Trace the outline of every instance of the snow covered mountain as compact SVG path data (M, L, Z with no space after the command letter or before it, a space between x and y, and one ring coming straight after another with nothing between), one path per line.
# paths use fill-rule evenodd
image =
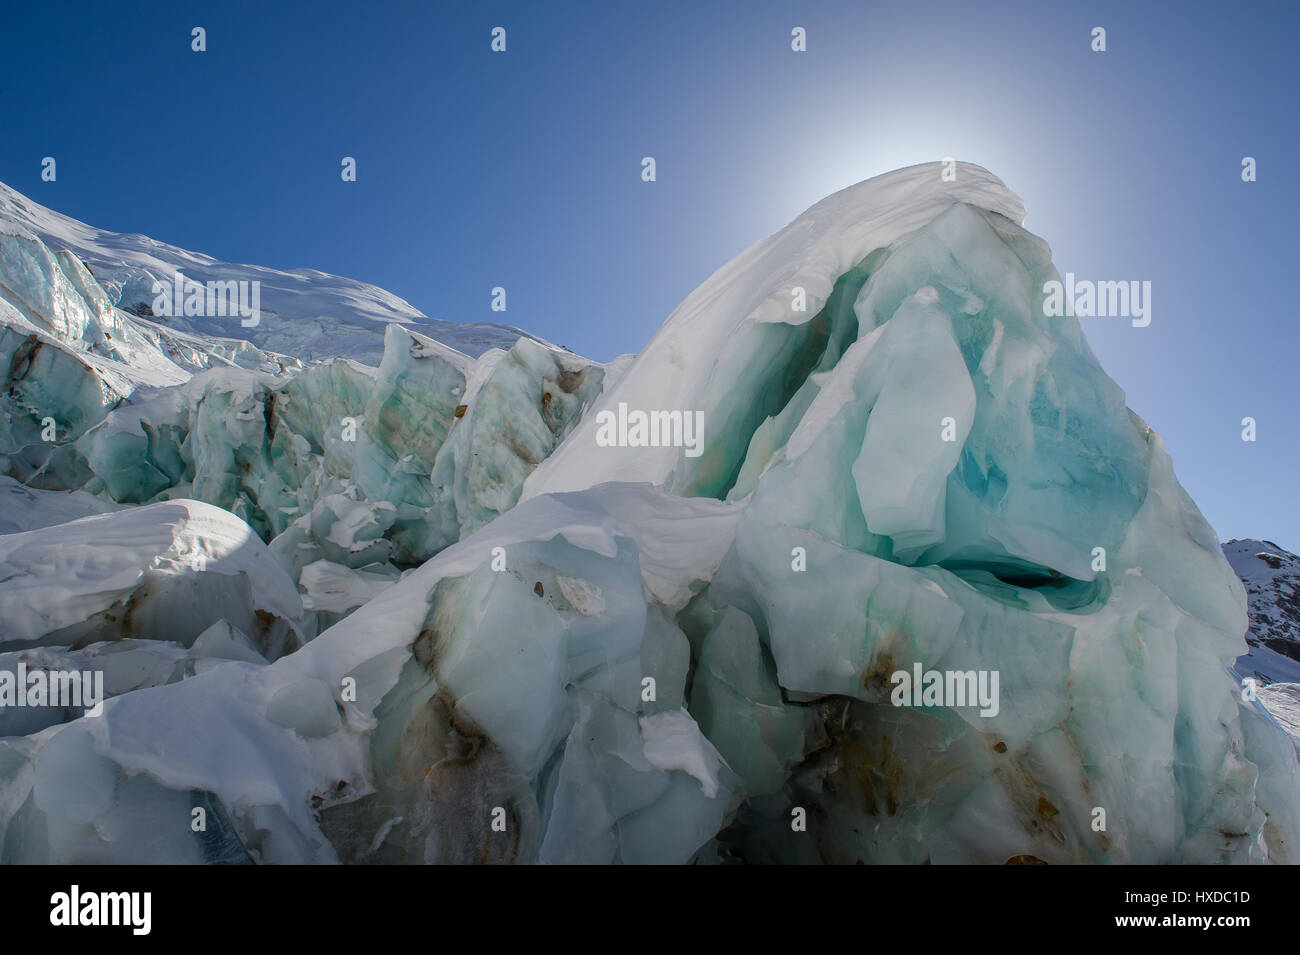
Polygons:
M1223 545L1223 551L1233 569L1242 580L1248 596L1249 630L1246 636L1250 651L1237 661L1236 669L1244 675L1257 677L1261 683L1300 683L1300 558L1267 541L1233 539Z
M1044 309L1044 283L1059 279L1045 242L1023 230L1020 198L982 167L933 163L895 171L834 194L721 269L686 299L640 355L604 367L524 338L473 359L404 325L388 324L378 368L341 358L297 369L271 353L167 371L168 351L129 320L73 254L11 235L1 256L0 367L10 369L1 398L0 506L40 509L50 520L13 515L0 542L0 694L22 675L53 687L55 672L105 671L102 712L68 703L35 719L18 710L0 744L0 862L997 863L1029 857L1052 863L1300 862L1300 765L1290 738L1230 669L1247 650L1247 594L1152 428L1128 408L1072 318ZM142 361L155 381L130 380Z
M399 297L378 287L310 269L281 270L228 263L137 234L123 234L95 228L53 211L0 182L0 233L37 237L54 253L66 249L88 265L114 305L138 314L142 305L152 311L154 280L173 285L177 271L194 282L260 282L261 319L257 327L242 327L239 320L226 317L168 317L165 327L210 338L242 338L262 349L306 361L345 357L376 366L382 354L385 324L397 322L473 357L493 347L508 349L520 337L544 341L517 328L491 323L458 323L429 318Z

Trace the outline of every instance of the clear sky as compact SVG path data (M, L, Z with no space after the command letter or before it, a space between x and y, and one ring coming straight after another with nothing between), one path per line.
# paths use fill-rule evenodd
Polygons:
M1300 2L1103 2L660 0L654 2L144 3L42 1L7 7L0 39L0 179L51 208L105 229L139 233L236 262L322 269L384 286L436 318L510 322L601 361L642 347L675 305L720 265L830 192L897 167L951 156L985 165L1027 201L1027 227L1050 242L1058 269L1084 278L1152 281L1152 325L1141 329L1117 318L1081 320L1104 366L1169 445L1179 477L1222 537L1263 537L1300 550L1296 305L1300 70L1294 53ZM508 312L490 312L491 288L508 288ZM357 157L358 182L341 182L341 157ZM57 183L40 181L41 157L58 159ZM1257 158L1258 182L1241 182L1241 157ZM190 51L191 27L207 29L207 53ZM640 159L656 157L658 182L642 183ZM1258 441L1241 441L1242 417L1258 419ZM807 29L807 53L790 50L792 27ZM506 28L507 52L490 51L492 27ZM1091 52L1091 29L1107 29L1107 52Z

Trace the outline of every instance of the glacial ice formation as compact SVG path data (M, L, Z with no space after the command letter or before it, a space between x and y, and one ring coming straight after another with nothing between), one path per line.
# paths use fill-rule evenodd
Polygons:
M311 588L299 578L307 566L326 560L353 574L352 599L341 596L339 571L333 572L334 596L323 597L321 567L314 571L305 635L331 624L400 574L514 505L527 474L559 444L603 386L604 367L526 338L474 359L396 323L387 326L378 369L342 357L311 365L227 341L186 336L115 309L80 260L65 251L51 252L39 239L0 234L0 367L9 369L0 403L0 468L31 492L70 491L97 496L94 510L188 496L217 506L250 523L307 595Z
M506 325L478 322L460 323L430 318L393 293L365 283L309 269L282 270L223 262L201 253L186 250L137 234L123 234L95 228L45 208L0 182L0 231L43 243L47 248L62 250L92 270L102 293L125 313L149 314L156 299L153 282L173 283L177 272L196 282L258 281L261 317L255 328L231 329L229 318L168 316L136 324L146 334L162 337L161 348L176 348L180 358L194 351L196 342L215 337L226 342L225 348L291 355L303 361L345 357L375 365L382 355L384 330L393 321L426 336L435 337L463 353L475 357L493 348L508 349L520 337L547 344L526 332ZM247 342L233 342L227 337L233 333L247 337Z
M3 573L33 573L57 535L127 544L114 529L142 520L140 553L69 558L89 568L146 564L169 546L175 507L195 517L223 507L244 530L247 546L210 555L208 572L234 574L273 556L283 570L257 579L287 615L303 593L305 645L274 660L241 621L211 620L118 685L102 712L0 738L0 859L10 862L802 862L999 863L1026 854L1051 863L1296 862L1300 835L1300 770L1292 744L1263 706L1246 700L1228 668L1245 647L1245 595L1207 523L1178 483L1163 445L1100 367L1074 318L1044 315L1042 283L1057 276L1046 243L1022 230L1022 203L987 171L963 163L950 183L935 163L882 175L832 196L727 265L689 296L642 353L618 373L527 341L473 360L399 326L389 328L379 369L336 359L287 376L227 367L200 372L181 385L139 390L87 426L44 471L48 483L135 508L0 539ZM618 406L703 412L703 454L676 447L598 447L595 415ZM927 671L996 675L997 704L896 706L894 674ZM39 600L106 590L94 572L68 568ZM206 809L207 830L191 831L193 809ZM31 452L7 468L21 479Z

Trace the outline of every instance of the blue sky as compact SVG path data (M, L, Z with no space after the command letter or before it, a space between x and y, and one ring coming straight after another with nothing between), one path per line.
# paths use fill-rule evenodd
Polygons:
M435 318L508 321L599 360L641 348L675 305L720 265L830 192L890 169L950 155L987 166L1027 201L1027 227L1050 242L1058 269L1089 278L1152 281L1151 327L1110 319L1082 320L1094 348L1135 409L1165 437L1180 478L1222 537L1261 536L1300 550L1300 434L1294 410L1300 347L1293 307L1300 185L1296 177L1299 3L816 2L494 3L48 3L9 8L0 42L0 179L54 209L112 231L137 232L232 261L321 269L385 286ZM358 158L358 182L340 181L340 157ZM509 312L490 312L490 290L507 287ZM40 182L40 159L58 158L58 182ZM507 53L489 51L491 27L507 28ZM1241 157L1258 159L1259 181L1241 182ZM656 157L658 182L640 181L640 158ZM206 27L208 52L190 51L190 29ZM790 51L791 27L807 29L808 52ZM1092 27L1107 28L1107 53L1089 50ZM1258 441L1242 442L1240 420L1257 418Z

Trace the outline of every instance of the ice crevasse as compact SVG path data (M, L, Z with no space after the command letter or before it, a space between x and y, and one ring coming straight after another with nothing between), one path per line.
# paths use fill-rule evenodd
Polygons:
M1292 745L1263 707L1244 699L1228 668L1245 647L1245 596L1210 527L1178 483L1163 445L1097 363L1075 318L1044 315L1043 283L1057 277L1045 242L1023 230L1021 201L985 169L961 163L952 183L931 163L889 173L835 194L722 268L685 300L622 375L609 381L515 495L439 537L438 552L318 636L284 655L235 653L164 684L123 689L91 716L0 739L0 859L12 862L132 861L677 863L682 862L999 863L1026 856L1052 863L1295 862L1300 834L1300 772ZM605 447L596 441L598 414L618 408L700 411L705 428L698 457L679 446ZM997 703L897 705L895 673L996 673ZM424 485L391 475L405 508ZM207 830L191 831L193 807L207 807ZM140 509L89 518L105 528ZM475 471L462 471L462 496L474 497ZM81 446L108 460L91 432Z

